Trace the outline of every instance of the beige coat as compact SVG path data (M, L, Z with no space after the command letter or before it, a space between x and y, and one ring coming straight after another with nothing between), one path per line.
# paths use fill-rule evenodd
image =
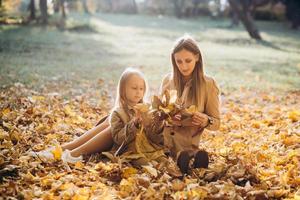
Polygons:
M178 153L183 150L187 150L191 152L191 154L198 150L200 140L200 136L204 129L199 130L197 127L184 127L172 126L170 127L165 127L163 134L164 138L164 144L167 149L169 149L172 156L176 157ZM206 76L205 78L206 82L200 89L206 91L202 92L201 101L198 108L198 112L205 113L213 119L213 123L205 128L209 130L218 130L220 125L220 109L219 90L214 79ZM160 90L162 95L166 89L171 90L176 90L172 78L172 74L168 74L163 80ZM185 85L181 99L186 107L192 105L191 99L188 98L188 94L191 86L191 82L189 82Z
M157 157L161 157L161 154L158 153L154 154L155 151L159 151L164 152L162 151L163 145L162 147L163 137L162 132L163 128L163 124L158 127L151 127L145 128L145 136L147 141L144 140L146 143L138 145L141 149L137 150L137 145L135 142L136 137L139 130L135 125L133 120L134 112L132 108L127 112L122 108L115 108L111 114L110 119L111 132L113 137L114 145L112 151L114 153L117 155L121 155L125 152L130 152L134 154L137 153L143 153L153 156L138 161L137 164L144 164L152 158L156 159Z

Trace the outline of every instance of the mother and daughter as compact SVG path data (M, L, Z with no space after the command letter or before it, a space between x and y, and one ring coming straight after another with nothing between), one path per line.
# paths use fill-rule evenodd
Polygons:
M189 36L183 36L177 40L171 53L171 58L173 69L172 73L166 75L163 80L160 89L161 96L167 90L176 90L178 97L186 108L194 104L198 110L192 115L192 122L189 126L185 126L180 123L181 119L181 115L176 115L172 121L178 122L171 125L166 125L162 119L156 128L149 129L145 128L145 134L152 149L159 150L164 149L168 149L169 154L175 159L179 168L182 173L187 173L190 165L190 160L194 157L193 167L198 168L202 167L207 169L209 161L208 153L198 148L200 140L200 136L204 129L215 130L219 129L220 123L219 90L214 80L204 74L202 56L199 48L195 40ZM134 106L144 102L144 98L147 91L147 83L142 73L135 69L130 68L125 70L121 76L118 84L117 97L115 101L115 105L110 115L102 119L96 126L73 141L62 145L63 150L66 150L62 158L68 162L76 162L81 160L83 155L110 150L114 150L121 154L125 152L131 152L136 153L137 150L134 144L137 134L141 127L142 119L139 114L135 111ZM139 158L133 161L134 164L140 165L152 159L159 161L168 159L165 154L158 154L153 158Z

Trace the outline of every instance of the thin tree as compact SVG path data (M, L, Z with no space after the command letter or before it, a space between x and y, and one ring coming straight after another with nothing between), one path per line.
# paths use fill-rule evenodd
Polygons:
M251 38L258 40L262 40L262 38L257 27L255 26L253 18L251 14L250 6L251 4L249 0L228 0L233 12L235 12L243 24L245 28L249 34Z
M39 4L41 15L42 24L47 24L48 22L48 15L47 11L48 7L47 4L47 0L40 0Z
M184 0L172 0L174 7L174 11L177 18L181 18L183 14L182 11L182 9L184 5Z
M285 0L281 1L286 5L286 17L291 23L291 28L294 29L298 29L300 26L300 1L298 0Z
M134 14L138 13L138 10L137 5L135 0L132 0L133 9L133 13L136 13Z
M62 14L62 18L65 19L66 17L65 4L65 0L59 0L59 6L61 10Z
M29 20L34 20L36 18L35 11L35 0L31 0L28 8L30 12Z
M82 5L85 13L90 14L87 3L87 0L82 0L81 3L82 1Z

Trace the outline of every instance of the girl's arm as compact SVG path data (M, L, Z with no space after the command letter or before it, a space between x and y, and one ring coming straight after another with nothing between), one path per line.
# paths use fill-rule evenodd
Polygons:
M146 131L145 131L147 136L153 143L158 144L163 144L163 134L162 134L164 126L164 120L160 120L159 116L154 116L154 122L149 125L150 126L145 127Z
M135 125L133 120L125 124L119 115L116 111L113 111L111 115L110 121L113 140L116 144L121 145L124 141L126 145L127 144L134 140L136 133L138 130L138 129Z

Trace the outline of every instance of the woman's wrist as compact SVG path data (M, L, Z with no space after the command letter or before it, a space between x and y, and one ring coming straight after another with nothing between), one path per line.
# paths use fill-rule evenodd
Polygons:
M207 122L205 126L203 127L206 128L211 125L213 124L213 118L207 115Z

